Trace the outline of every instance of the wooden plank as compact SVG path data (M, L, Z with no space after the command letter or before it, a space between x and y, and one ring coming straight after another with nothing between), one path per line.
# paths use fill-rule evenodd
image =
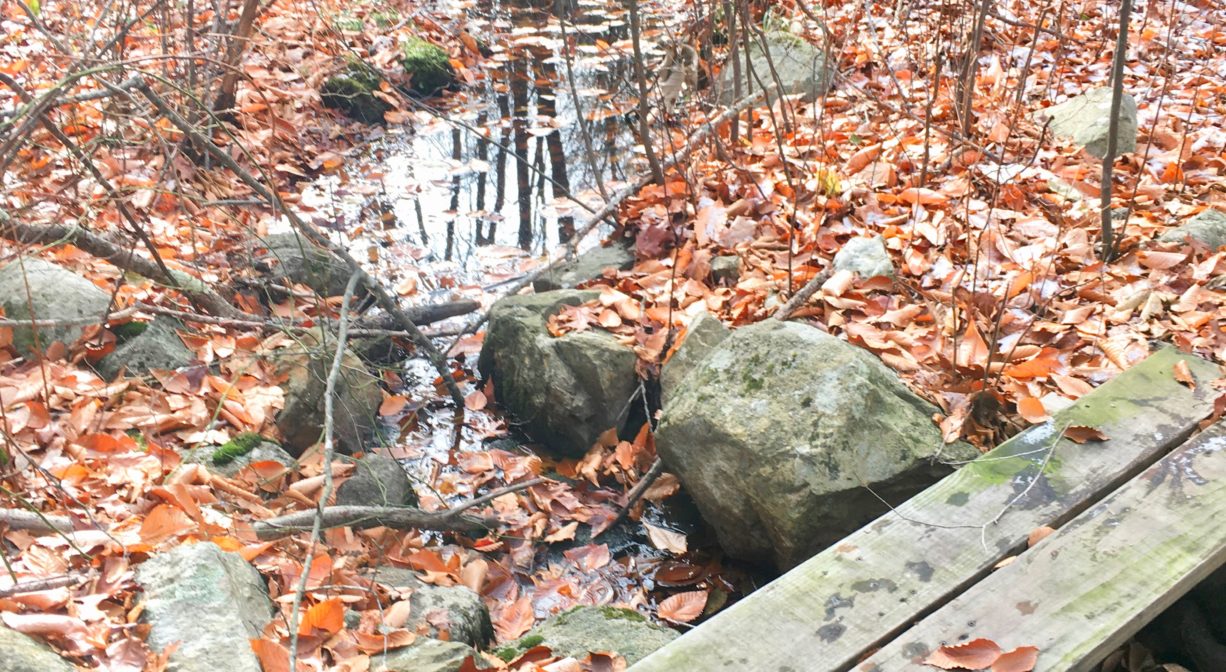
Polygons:
M1023 546L1028 532L1042 525L1059 526L1189 437L1199 420L1211 413L1217 367L1201 359L1164 348L1078 401L1051 422L1026 431L938 483L633 666L633 672L672 672L676 670L847 670L872 649L962 591L1008 553ZM1110 440L1080 445L1055 437L1069 423L1098 427ZM1173 380L1173 366L1186 360L1198 384L1193 390Z
M940 646L981 637L991 639L1007 651L1020 646L1036 646L1040 652L1036 670L1090 670L1161 611L1226 562L1226 462L1226 423L1219 422L1044 540L912 628L855 669L864 672L935 669L921 664L926 655Z

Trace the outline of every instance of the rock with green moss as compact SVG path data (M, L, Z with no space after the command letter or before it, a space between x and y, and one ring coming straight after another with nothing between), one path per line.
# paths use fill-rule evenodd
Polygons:
M731 332L718 318L708 312L704 311L692 318L686 327L683 339L662 367L660 379L662 399L667 400L678 389L686 375L695 369Z
M375 567L370 576L374 581L387 587L400 591L402 599L405 591L410 591L410 616L403 626L422 635L461 643L484 649L494 634L488 609L478 594L463 586L437 586L424 583L413 570L388 566Z
M887 511L877 496L892 502L904 501L953 470L933 459L939 453L952 460L977 455L965 445L945 446L933 416L937 410L911 392L872 354L808 325L769 320L737 330L721 342L666 399L655 443L667 469L678 476L730 556L787 570Z
M1113 94L1110 88L1101 87L1091 89L1080 95L1074 96L1059 104L1041 110L1035 114L1041 124L1048 123L1055 134L1068 138L1083 146L1088 153L1099 158L1105 157L1110 139L1110 111ZM1118 153L1135 152L1138 130L1137 104L1130 94L1123 94L1116 137Z
M266 273L280 284L285 282L305 285L323 297L342 296L352 271L343 260L295 233L291 232L269 236L262 241L266 250L257 255L256 268ZM270 287L269 297L273 302L283 300L287 295Z
M131 322L114 330L121 342L112 352L98 362L96 368L101 375L108 379L115 379L122 370L129 375L142 375L154 370L171 370L186 366L194 360L194 354L184 344L178 333L185 327L179 321L169 318L159 317L150 322ZM126 338L119 334L127 334Z
M600 295L597 291L559 290L540 294L506 297L491 308L489 323L479 362L479 369L484 376L492 377L499 402L531 437L555 453L567 456L583 456L602 433L610 429L621 429L628 417L630 399L638 387L635 353L606 332L594 331L576 332L555 339L547 330L547 319L568 306L575 306Z
M516 659L526 651L537 646L547 646L554 655L581 659L592 653L615 653L625 658L628 664L632 665L676 638L678 633L670 629L654 624L632 609L608 606L579 606L551 617L519 639L496 650L495 655L508 662Z
M392 108L391 104L374 94L380 89L381 76L371 67L361 64L350 64L345 70L327 79L322 86L320 93L324 107L338 110L347 116L363 123L383 123L384 113Z
M1220 210L1210 209L1203 212L1181 225L1164 233L1159 239L1163 242L1183 242L1189 238L1205 246L1212 252L1226 245L1226 213Z
M409 89L412 93L423 96L429 96L456 83L456 74L446 50L419 38L411 38L403 45L401 62L404 69L411 79Z
M212 472L228 477L235 476L249 465L256 462L275 461L288 468L294 468L296 461L280 445L255 433L245 432L236 436L221 446L203 446L189 450L183 456L183 463L188 464L202 464Z

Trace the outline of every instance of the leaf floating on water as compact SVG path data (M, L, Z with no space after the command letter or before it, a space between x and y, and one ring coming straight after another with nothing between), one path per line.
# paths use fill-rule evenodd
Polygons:
M994 664L1001 655L1001 650L998 644L991 640L983 638L978 638L962 644L950 646L942 646L924 660L924 664L947 670L955 670L959 669L974 670L986 668Z
M1081 425L1073 425L1066 428L1063 434L1064 437L1078 444L1084 444L1090 441L1100 442L1109 440L1109 437L1099 430L1092 427Z

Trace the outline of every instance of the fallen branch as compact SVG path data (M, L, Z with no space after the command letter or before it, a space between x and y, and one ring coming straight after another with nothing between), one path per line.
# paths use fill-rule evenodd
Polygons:
M80 584L90 577L83 575L63 575L49 578L16 583L8 587L0 588L0 598L6 598L16 595L42 591Z
M238 317L246 315L207 287L204 282L181 271L168 270L169 276L155 262L132 253L127 249L101 236L74 225L31 225L18 223L5 213L0 212L0 236L22 244L56 245L61 244L73 244L93 256L104 260L122 270L138 274L163 283L182 293L210 314L225 317Z
M784 321L813 295L818 291L821 287L832 275L830 268L820 272L790 298L772 317L777 320Z
M44 514L40 512L21 509L0 509L0 524L14 530L68 534L74 531L72 520L66 516Z
M267 187L235 161L229 154L218 147L178 113L143 80L137 86L142 95L152 103L158 112L192 140L194 146L205 151L223 166L234 172L236 176L259 196L278 209L298 232L315 244L326 249L347 264L352 272L358 274L361 282L374 297L381 308L396 319L397 323L407 332L415 345L425 354L438 372L455 404L457 413L462 413L464 408L464 396L460 390L443 355L400 307L395 299L382 285L369 275L347 249L333 241L312 224L304 220L288 207L278 193Z
M318 516L323 529L373 522L384 527L438 531L483 532L494 528L498 523L497 518L463 515L468 509L481 505L503 495L519 491L544 482L543 478L536 478L496 490L485 495L438 512L428 512L417 508L389 506L337 506L323 507L321 516L318 510L301 511L258 522L253 526L257 537L262 540L275 540L300 532L312 530Z
M594 540L626 519L633 508L643 496L648 488L656 481L663 472L664 466L662 461L658 456L644 475L628 494L626 502L620 509L618 514L608 525L592 536Z

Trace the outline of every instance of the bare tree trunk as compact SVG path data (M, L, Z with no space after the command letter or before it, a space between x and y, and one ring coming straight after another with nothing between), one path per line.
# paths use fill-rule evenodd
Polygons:
M225 61L225 69L220 88L212 109L217 113L222 113L234 107L236 100L236 90L240 75L240 68L242 56L245 50L256 19L260 11L260 0L244 0L242 10L237 24L229 39Z
M663 186L664 182L664 175L662 167L653 147L650 135L648 95L648 88L641 46L641 22L637 0L630 0L629 4L630 26L633 50L634 68L638 90L638 108L640 140L643 144L654 181Z
M1122 0L1120 8L1119 30L1113 62L1112 73L1112 96L1107 151L1102 160L1102 170L1100 194L1100 210L1102 234L1101 259L1109 262L1114 256L1115 240L1111 206L1113 171L1118 145L1119 118L1123 95L1123 74L1127 48L1129 19L1132 9L1132 0Z

